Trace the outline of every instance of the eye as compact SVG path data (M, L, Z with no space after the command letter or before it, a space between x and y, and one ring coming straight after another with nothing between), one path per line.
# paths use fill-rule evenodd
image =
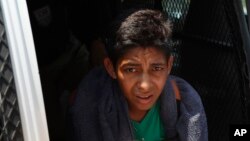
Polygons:
M161 67L155 66L154 68L153 66L153 71L160 71L164 69L165 68Z
M136 68L125 68L125 72L136 72Z

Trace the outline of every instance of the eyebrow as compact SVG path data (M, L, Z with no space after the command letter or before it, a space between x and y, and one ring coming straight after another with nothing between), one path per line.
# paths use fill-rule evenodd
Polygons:
M131 62L121 65L124 67L129 66L133 66L138 67L136 66L141 66L141 64L133 63L129 63ZM150 64L150 66L164 66L167 64L163 63L154 63Z
M136 63L132 63L128 62L130 63L126 63L121 66L139 66L141 65Z
M152 63L151 65L155 66L159 66L166 65L166 63Z

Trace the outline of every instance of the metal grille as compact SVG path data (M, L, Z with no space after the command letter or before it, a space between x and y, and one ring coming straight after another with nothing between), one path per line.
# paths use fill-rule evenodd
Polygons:
M181 60L180 50L181 50L180 48L183 42L182 39L181 35L186 17L189 8L190 0L162 0L162 9L170 19L173 25L173 37L171 41L170 45L173 49L173 53L174 59L173 67L171 73L171 74L178 75L180 74L180 70L181 64L180 60Z
M190 0L162 0L162 3L163 11L167 13L168 16L173 23L173 30L174 34L177 34L182 31L182 29L184 25L185 19L189 8Z
M209 140L214 141L224 141L229 140L229 124L237 124L246 123L248 119L247 114L246 100L247 91L249 83L245 74L242 70L246 62L246 57L244 54L244 50L238 24L237 17L235 12L233 0L180 0L163 0L163 4L168 15L172 20L174 25L173 40L173 46L176 58L173 73L182 77L192 84L201 96L205 109L207 115L209 135Z
M16 90L15 91L14 79L12 69L8 46L6 39L5 29L4 27L2 13L0 8L0 141L23 141L23 136L22 132L21 123L18 106Z

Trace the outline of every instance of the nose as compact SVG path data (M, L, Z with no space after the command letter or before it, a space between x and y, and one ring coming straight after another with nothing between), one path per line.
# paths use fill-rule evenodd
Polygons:
M142 73L144 74L141 74L137 84L139 90L143 92L148 92L149 91L152 84L151 83L150 76L146 73Z

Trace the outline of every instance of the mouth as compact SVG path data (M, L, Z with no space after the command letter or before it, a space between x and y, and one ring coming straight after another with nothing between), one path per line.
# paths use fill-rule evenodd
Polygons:
M139 103L143 104L147 104L151 102L153 98L153 95L145 95L147 96L141 95L137 95L136 97Z

